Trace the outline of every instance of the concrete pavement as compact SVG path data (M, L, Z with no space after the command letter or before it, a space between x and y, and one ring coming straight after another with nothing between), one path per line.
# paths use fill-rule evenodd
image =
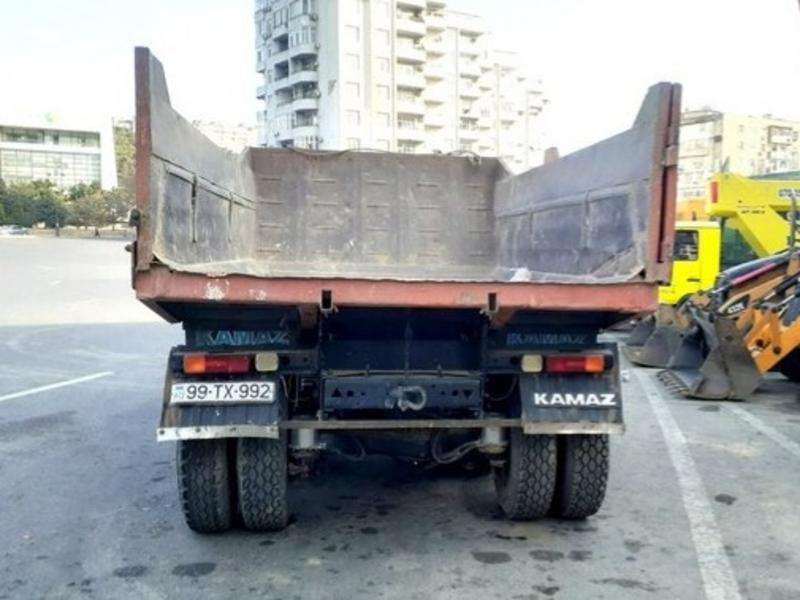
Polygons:
M489 477L418 470L381 457L360 462L325 460L322 476L291 484L293 523L285 532L269 535L236 531L219 536L197 536L184 525L177 500L173 445L155 443L165 355L181 339L181 327L165 324L134 301L128 280L128 256L119 242L46 239L1 240L0 248L0 480L0 598L385 598L389 599L552 598L746 598L775 600L800 598L800 457L791 449L800 442L800 407L796 387L778 378L768 380L755 402L733 405L672 399L646 371L631 369L625 385L627 434L612 441L612 471L607 500L599 515L584 522L544 521L526 524L505 522L496 507Z

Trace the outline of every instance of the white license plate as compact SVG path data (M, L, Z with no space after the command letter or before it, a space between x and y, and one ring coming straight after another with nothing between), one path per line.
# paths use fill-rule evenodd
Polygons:
M204 382L172 383L170 403L182 404L243 402L264 403L272 403L275 399L275 382L269 381L248 382L244 381L225 381L221 382L205 381Z

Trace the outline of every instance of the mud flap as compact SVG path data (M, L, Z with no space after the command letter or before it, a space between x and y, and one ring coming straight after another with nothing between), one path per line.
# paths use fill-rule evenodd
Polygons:
M164 394L164 401L160 423L157 433L157 441L170 441L196 439L212 439L250 437L279 439L279 425L285 414L285 403L282 385L275 385L276 395L274 402L268 403L198 405L186 404L170 404L169 395L172 379L168 373Z
M624 431L621 390L618 368L616 367L602 375L584 374L554 375L528 375L520 377L521 411L524 433L529 434L598 434L620 433Z

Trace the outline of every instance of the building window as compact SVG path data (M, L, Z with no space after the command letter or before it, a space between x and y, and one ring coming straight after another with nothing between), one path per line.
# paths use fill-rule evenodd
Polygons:
M346 95L348 99L352 100L356 100L360 99L360 84L356 82L347 82L346 85Z
M360 58L358 54L347 54L345 58L346 58L346 68L353 73L358 73L360 69Z
M376 29L374 34L375 42L375 46L386 48L390 46L390 37L389 30L385 29Z
M360 126L361 120L360 112L356 110L346 110L346 116L348 125L355 126Z
M389 113L379 112L376 116L377 125L381 127L389 128L391 125L391 117Z
M376 141L376 149L386 151L390 151L390 140L380 139Z
M379 73L389 74L390 70L390 62L388 58L377 58L376 62L377 64L377 69Z
M377 85L376 88L377 95L380 100L388 101L390 98L390 87L383 85Z
M412 154L415 153L416 145L412 143L406 142L398 142L398 151L401 153L408 153Z
M360 44L360 28L356 26L350 25L345 26L346 32L346 39L350 41L351 43L356 44Z
M347 148L352 150L355 149L359 149L360 147L360 139L358 138L347 138Z

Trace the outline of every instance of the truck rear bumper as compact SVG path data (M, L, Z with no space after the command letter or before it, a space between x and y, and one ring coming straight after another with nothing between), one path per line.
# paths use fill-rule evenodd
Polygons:
M625 424L616 422L592 422L588 421L568 422L532 422L519 419L488 419L441 419L393 421L387 420L370 420L286 421L272 425L240 425L177 427L162 427L158 429L157 436L158 441L166 441L214 439L249 437L277 439L281 430L311 429L321 431L380 431L454 429L477 429L489 427L514 428L522 428L526 435L567 435L576 434L593 435L622 434L625 430Z

